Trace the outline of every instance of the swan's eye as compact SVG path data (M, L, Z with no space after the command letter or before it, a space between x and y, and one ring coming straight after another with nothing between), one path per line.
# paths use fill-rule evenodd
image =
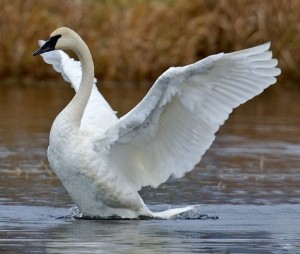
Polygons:
M57 40L61 37L63 36L59 34L60 35L56 35L49 38L48 40L55 40L57 43Z
M46 44L48 44L51 49L52 47L52 50L54 50L57 43L58 39L62 37L62 35L56 35L51 37L46 41L45 45Z

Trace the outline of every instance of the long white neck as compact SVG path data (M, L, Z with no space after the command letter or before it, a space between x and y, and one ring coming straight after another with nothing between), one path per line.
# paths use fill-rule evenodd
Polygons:
M70 124L75 125L78 129L80 126L81 120L85 109L89 99L93 87L94 73L94 66L92 57L90 52L86 44L81 38L76 36L76 42L72 49L78 56L81 63L82 71L82 77L81 81L80 86L76 94L64 110L64 111L68 116L68 120L71 121Z

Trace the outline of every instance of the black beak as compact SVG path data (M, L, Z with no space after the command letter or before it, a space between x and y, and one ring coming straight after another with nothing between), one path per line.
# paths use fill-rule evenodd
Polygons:
M55 47L58 40L61 36L62 35L55 35L57 36L50 37L38 50L33 53L33 56L39 55L45 53L45 52L49 52L55 50Z

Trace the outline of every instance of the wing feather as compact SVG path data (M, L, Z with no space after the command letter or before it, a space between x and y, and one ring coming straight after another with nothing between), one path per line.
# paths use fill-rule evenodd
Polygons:
M182 67L171 68L160 76L143 100L131 111L119 120L114 129L119 133L119 138L110 148L110 166L118 168L137 191L143 186L150 185L155 187L164 182L171 176L180 177L194 168L195 164L199 162L202 156L214 140L216 132L228 117L234 108L259 94L266 88L276 82L275 76L280 75L280 69L276 68L277 60L272 58L272 54L269 50L270 42L256 47L227 54L219 54L211 56L193 64Z

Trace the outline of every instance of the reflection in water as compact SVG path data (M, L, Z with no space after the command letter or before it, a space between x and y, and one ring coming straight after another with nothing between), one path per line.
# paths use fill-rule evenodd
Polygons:
M210 213L219 216L220 220L196 221L67 221L54 218L66 215L67 211L73 204L58 180L49 170L46 157L49 130L54 118L72 97L73 91L63 83L54 84L41 84L29 86L0 85L0 253L32 252L43 253L106 253L110 252L133 253L197 252L208 253L273 253L272 249L278 248L279 253L295 253L300 236L298 215L300 198L300 120L298 114L300 105L289 103L298 100L300 91L286 91L277 86L237 109L217 134L216 141L195 170L188 174L183 179L171 180L156 190L146 187L141 192L144 199L155 210L167 209L168 205L207 204L202 206L204 214ZM120 85L119 87L104 87L104 94L115 108L123 115L140 100L148 88L142 87L125 88Z

